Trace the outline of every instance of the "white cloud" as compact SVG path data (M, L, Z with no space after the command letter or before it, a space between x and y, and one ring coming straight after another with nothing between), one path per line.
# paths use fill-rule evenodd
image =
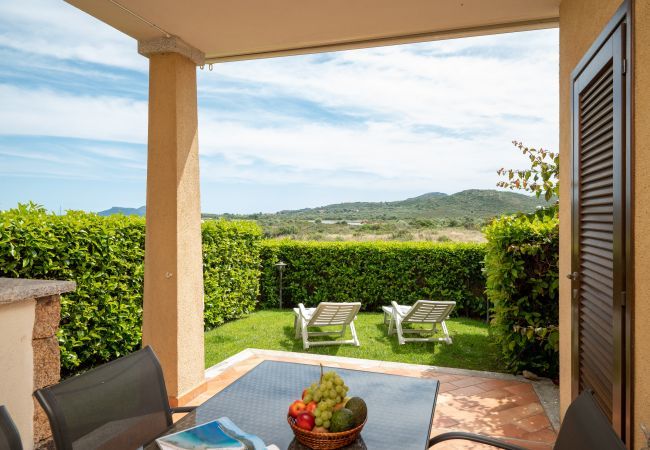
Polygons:
M145 143L147 134L147 103L126 98L107 96L88 96L81 94L76 95L43 89L27 88L0 84L0 97L3 101L0 110L0 134L11 135L41 135L139 143Z
M509 142L519 138L529 145L558 148L558 34L556 30L522 33L306 56L221 64L212 71L199 71L199 95L205 102L199 114L203 181L241 181L253 184L278 184L297 183L337 187L366 188L372 183L382 190L437 190L451 192L472 187L494 187L497 168L527 165ZM108 164L142 171L144 158L130 146L119 146L118 142L145 144L147 129L147 102L126 97L86 92L70 93L0 81L0 135L38 135L111 141L111 145L79 146L79 151L93 158L104 156ZM0 45L26 53L27 58L42 56L58 61L61 67L93 79L93 72L107 70L102 82L129 84L123 73L110 80L111 68L146 70L146 59L137 54L135 41L68 5L44 0L17 2L0 0ZM228 111L218 108L219 103L231 104L244 97L251 106ZM69 64L76 60L104 65L75 68ZM302 101L309 113L284 106ZM42 64L34 60L32 70L42 70ZM131 90L122 87L120 96Z
M27 57L40 56L83 61L142 71L147 69L147 60L138 54L136 41L111 27L72 6L61 1L43 0L1 0L0 5L0 45L28 53Z

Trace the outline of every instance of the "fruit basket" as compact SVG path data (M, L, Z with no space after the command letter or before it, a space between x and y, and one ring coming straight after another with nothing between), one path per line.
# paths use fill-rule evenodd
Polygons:
M296 420L288 415L287 420L294 433L297 440L304 445L315 450L332 450L341 448L354 442L359 436L366 422L365 420L361 425L349 430L341 432L317 433L299 428L295 424Z
M321 364L319 380L303 390L302 397L291 404L287 416L287 421L298 442L314 450L332 450L344 447L354 442L359 436L367 420L367 405L361 397L347 397L349 388L338 374L333 371L325 373Z

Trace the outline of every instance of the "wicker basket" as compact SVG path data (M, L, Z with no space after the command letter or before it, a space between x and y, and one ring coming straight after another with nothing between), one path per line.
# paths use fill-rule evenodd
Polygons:
M297 440L304 445L315 450L332 450L341 448L354 442L359 436L366 422L365 421L360 425L352 429L343 432L327 433L316 433L299 428L295 424L296 420L290 416L286 416L289 425L292 429Z

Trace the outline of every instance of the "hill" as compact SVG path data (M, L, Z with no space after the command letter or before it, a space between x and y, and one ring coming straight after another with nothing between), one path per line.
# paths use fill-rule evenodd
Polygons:
M101 211L97 213L100 216L109 216L115 214L122 214L127 216L132 215L143 216L144 218L146 211L146 205L138 208L118 207L113 207L107 210Z
M547 202L542 199L518 193L505 191L472 189L449 195L442 193L434 192L399 201L387 202L358 202L334 204L321 207L279 212L274 216L310 220L379 220L402 219L459 219L463 218L484 219L505 214L520 212L531 212L540 206L549 206Z

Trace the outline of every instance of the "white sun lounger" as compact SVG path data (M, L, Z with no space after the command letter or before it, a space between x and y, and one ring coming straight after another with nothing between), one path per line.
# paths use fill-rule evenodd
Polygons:
M306 308L301 302L298 308L294 308L295 318L294 322L295 336L296 340L302 336L304 350L311 346L326 345L352 344L356 346L360 345L353 322L356 318L362 303L348 303L322 302L315 308ZM348 325L352 334L352 339L348 340L318 341L310 342L308 337L323 336L330 336L334 335L343 336ZM330 326L340 326L341 330L325 331L309 331L309 328L316 327L328 327Z
M382 307L384 314L384 322L388 327L388 334L391 335L397 333L399 345L403 345L407 342L444 342L451 344L452 340L449 334L445 321L457 303L453 301L443 301L419 300L412 306L399 305L394 301L390 302L392 306L386 306ZM436 334L438 324L440 324L444 337L414 338L408 338L404 335L411 334ZM403 324L432 324L432 329L408 329L403 327Z

